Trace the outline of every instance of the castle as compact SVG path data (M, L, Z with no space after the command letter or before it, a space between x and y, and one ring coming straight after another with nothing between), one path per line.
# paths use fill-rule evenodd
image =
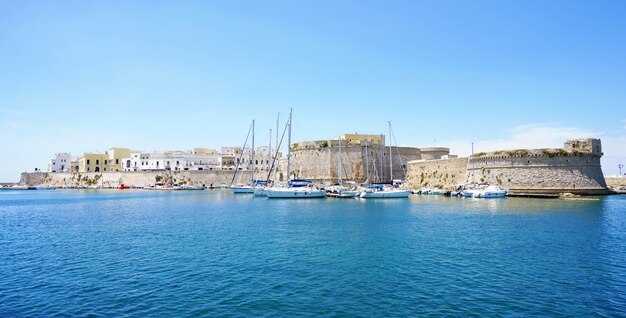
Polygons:
M503 188L508 188L512 194L553 194L565 192L590 195L607 193L608 189L601 168L600 158L603 154L600 139L577 139L566 141L563 148L523 149L482 153L477 153L468 158L443 159L429 161L417 160L408 163L407 185L412 188L429 187L437 187L447 189L453 189L459 184L474 182L483 182L491 184L496 184Z

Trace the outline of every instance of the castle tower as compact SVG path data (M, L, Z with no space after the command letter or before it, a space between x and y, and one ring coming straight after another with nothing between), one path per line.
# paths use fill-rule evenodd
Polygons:
M582 152L589 152L598 156L602 156L602 152L601 141L600 139L590 138L580 139L567 140L564 145L565 150L573 151L574 150Z

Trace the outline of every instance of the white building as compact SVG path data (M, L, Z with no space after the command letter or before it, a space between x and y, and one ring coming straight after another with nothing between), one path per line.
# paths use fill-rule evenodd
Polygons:
M70 153L56 153L53 159L50 160L48 167L48 172L69 172L71 166L72 158Z
M221 160L221 167L225 170L234 170L239 162L239 170L248 170L252 169L252 153L250 148L241 149L243 147L222 147ZM271 169L276 149L265 146L255 147L255 152L254 165L255 171L267 171ZM281 152L278 153L278 159L282 156Z
M132 153L130 158L123 159L123 171L144 171L167 170L181 171L188 170L211 170L220 169L220 158L219 154L210 152L182 151L168 151L164 152L152 152Z

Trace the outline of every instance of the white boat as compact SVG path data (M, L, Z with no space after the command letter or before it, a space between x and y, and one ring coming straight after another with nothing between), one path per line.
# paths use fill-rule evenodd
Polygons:
M310 187L284 188L276 188L270 188L266 190L267 196L269 198L298 198L302 199L307 198L325 198L327 193L323 190Z
M355 183L349 181L345 183L351 184L351 188L345 187L343 184L343 177L342 146L342 142L341 138L338 142L338 150L339 150L337 158L338 162L337 163L338 183L332 186L326 190L328 196L336 198L355 198L360 192L355 190L356 188Z
M255 187L253 191L255 197L267 197L267 187Z
M327 196L337 198L354 198L360 195L361 191L354 189L350 189L340 186L332 186L326 189L327 195Z
M238 194L250 193L254 193L254 189L252 186L246 185L240 185L238 186L232 186L230 187L233 192L233 193Z
M430 191L431 196L432 195L442 195L444 193L443 190L435 188Z
M234 194L241 194L254 193L255 183L254 177L255 163L254 154L255 156L254 141L254 134L255 120L253 120L248 133L241 152L231 181L231 187L230 187ZM251 181L250 185L241 185L233 186L232 183L235 181L240 164L247 145L248 137L250 136L250 132L252 133L251 154L251 160L247 161L251 164Z
M409 190L398 189L392 188L383 187L382 185L373 185L362 191L359 195L360 198L408 198L411 193Z
M203 185L182 185L175 188L177 190L204 190L207 188Z
M411 193L411 191L398 188L402 184L401 180L393 180L393 174L392 145L390 139L389 148L389 165L391 185L390 187L386 187L381 184L375 184L369 186L359 194L359 198L408 198ZM391 137L392 135L391 124L389 121L389 131Z
M395 189L374 190L369 189L362 192L359 196L361 198L408 198L411 192L407 190Z
M501 189L497 186L492 185L483 190L475 190L472 195L473 198L498 198L505 197L508 193L508 189L504 189L504 190Z
M277 187L267 188L266 192L268 198L325 198L327 193L323 190L317 188L311 187L311 180L301 180L289 180L287 187ZM292 111L291 109L287 126L288 130L287 155L287 176L290 177L290 169L291 135L292 115Z

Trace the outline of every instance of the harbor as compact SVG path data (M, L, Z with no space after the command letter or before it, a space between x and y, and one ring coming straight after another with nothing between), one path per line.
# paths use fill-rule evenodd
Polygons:
M473 153L468 158L450 154L450 149L445 147L400 147L392 142L397 140L390 120L387 134L344 134L328 140L292 142L293 108L288 116L281 128L280 112L276 119L275 135L269 130L268 146L255 147L256 121L252 120L242 147L222 147L221 153L209 148L194 148L190 152L172 151L147 153L126 148L113 148L102 154L86 153L76 158L65 152L57 153L49 163L47 172L22 173L20 184L12 185L12 189L53 188L138 188L154 190L199 190L227 187L240 194L253 194L269 198L322 198L328 195L335 198L407 198L411 193L444 194L451 196L490 198L513 196L550 198L565 195L601 195L621 193L621 188L609 188L602 171L601 160L603 155L601 139L585 138L566 140L561 148L518 149Z

